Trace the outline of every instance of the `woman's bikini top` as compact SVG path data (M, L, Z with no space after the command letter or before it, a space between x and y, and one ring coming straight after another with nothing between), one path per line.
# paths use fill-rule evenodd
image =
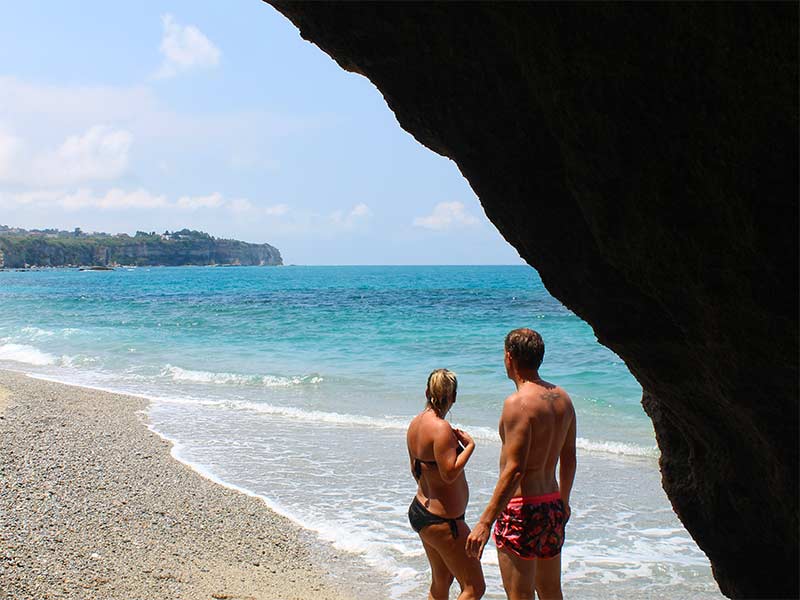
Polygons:
M414 473L415 479L419 480L421 476L422 470L422 464L424 464L433 467L437 467L437 462L434 460L426 461L415 457L414 462ZM458 442L456 451L458 456L465 450Z

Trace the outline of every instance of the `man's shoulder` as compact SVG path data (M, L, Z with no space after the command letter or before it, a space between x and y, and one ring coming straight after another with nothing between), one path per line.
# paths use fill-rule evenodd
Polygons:
M537 388L529 388L525 390L518 390L507 397L504 404L504 412L506 409L510 412L524 412L535 413L537 410L551 406L553 402L565 403L570 406L572 405L571 399L565 390L559 386L547 382L544 386Z
M507 396L504 402L502 413L504 419L521 418L530 415L532 409L531 398L526 394L517 391Z
M562 399L571 402L570 398L566 391L561 387L554 384L549 383L541 390L540 396L542 399L549 400Z

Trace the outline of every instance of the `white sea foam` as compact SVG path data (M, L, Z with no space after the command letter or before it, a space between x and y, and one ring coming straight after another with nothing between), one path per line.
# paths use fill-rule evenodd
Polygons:
M247 495L259 498L273 511L293 521L306 530L314 532L320 538L339 550L359 555L371 566L392 577L391 593L392 597L402 596L409 586L408 583L418 575L415 569L399 565L396 561L383 552L385 544L373 539L368 530L362 530L345 527L340 523L318 518L310 518L288 508L280 503L249 489L222 479L205 466L186 457L183 445L179 442L166 436L152 425L148 424L149 429L172 444L171 455L177 460L183 463L202 476L218 484Z
M8 344L0 345L0 360L4 360L28 364L36 366L43 366L52 365L56 363L58 359L54 355L44 352L33 346L21 344L10 343Z
M223 408L248 411L263 414L290 418L295 421L301 421L323 423L334 425L364 427L383 429L405 430L408 426L409 417L379 417L313 410L307 410L295 407L279 406L261 402L252 402L236 400L213 400L182 397L160 398L158 400L170 403L191 404L207 406L219 406ZM622 442L595 440L577 438L576 447L587 452L640 457L658 457L658 448ZM500 439L497 431L486 427L465 425L454 422L454 427L466 430L477 440L500 443Z
M657 458L659 454L658 446L645 446L623 442L605 441L596 441L583 438L577 438L576 445L579 449L594 453L598 452L600 453Z
M183 395L177 396L152 395L136 390L113 387L101 387L86 379L78 381L53 377L54 381L94 387L105 391L137 395L158 402L204 406L215 406L225 409L257 413L312 423L380 429L405 430L410 419L406 416L386 416L382 417L304 409L295 407L275 405L264 402L199 398ZM168 365L162 370L161 375L180 381L200 383L246 385L262 385L268 387L285 387L322 382L323 378L316 375L292 377L242 375L229 373L194 371ZM58 357L43 352L32 346L16 344L0 345L0 360L7 360L39 366L59 365L69 367L77 365L75 357L66 356ZM656 458L660 455L657 446L646 446L623 442L577 438L576 443L578 449L594 454L598 453L637 457ZM500 443L498 432L492 428L454 423L454 427L466 430L478 441ZM82 362L95 361L91 358L82 358Z
M20 329L20 333L25 337L29 339L34 340L53 336L55 332L37 327L28 326Z
M185 369L167 364L162 370L161 375L177 381L184 381L198 383L232 385L261 385L267 387L287 387L305 384L317 384L322 382L323 378L315 374L309 375L288 377L269 375L251 375L223 372L200 371Z

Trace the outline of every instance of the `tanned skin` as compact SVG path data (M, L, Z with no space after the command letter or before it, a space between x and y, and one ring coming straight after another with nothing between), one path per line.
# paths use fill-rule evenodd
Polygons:
M427 390L428 403L424 411L411 420L407 433L407 445L412 476L414 472L414 459L436 460L436 467L423 464L416 497L431 513L446 518L456 518L464 513L469 499L469 488L463 471L475 448L475 443L472 437L464 431L452 428L444 417L456 400L455 393L440 414L431 404ZM462 591L457 600L478 600L483 596L485 585L480 560L466 555L465 544L470 529L463 520L457 522L458 536L454 540L449 524L444 523L425 526L419 534L431 567L432 577L428 600L448 600L449 590L454 578L458 581ZM460 442L465 449L458 455L457 449Z
M467 540L466 549L469 556L480 558L490 535L492 524L514 496L537 496L559 491L565 507L568 520L570 513L570 495L576 470L576 416L571 400L564 389L540 379L537 369L521 368L507 350L504 363L508 376L516 384L516 391L505 399L499 425L499 432L502 442L500 461L500 475L491 499ZM503 583L509 600L533 599L535 590L541 600L562 599L560 580L561 555L548 559L523 560L512 553L500 550L498 554ZM556 480L556 464L560 467Z

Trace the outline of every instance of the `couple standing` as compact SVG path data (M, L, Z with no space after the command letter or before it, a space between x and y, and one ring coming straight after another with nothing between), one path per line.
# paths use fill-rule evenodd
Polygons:
M412 472L418 483L417 493L409 509L409 521L419 534L431 566L432 580L428 600L447 600L454 577L461 586L460 600L480 599L486 589L480 562L493 522L495 540L504 588L510 600L533 599L535 590L540 599L562 598L560 583L560 553L564 538L564 527L570 515L569 499L576 468L576 418L571 400L564 390L541 379L537 373L544 355L544 344L540 334L530 329L515 329L505 338L505 365L508 377L515 382L517 390L505 400L499 424L501 441L500 474L493 496L471 532L464 519L469 493L464 469L475 448L474 440L466 432L452 428L444 418L456 400L457 384L456 375L445 369L435 370L429 377L426 389L427 408L411 421L406 435ZM558 481L555 472L557 462L559 466Z

